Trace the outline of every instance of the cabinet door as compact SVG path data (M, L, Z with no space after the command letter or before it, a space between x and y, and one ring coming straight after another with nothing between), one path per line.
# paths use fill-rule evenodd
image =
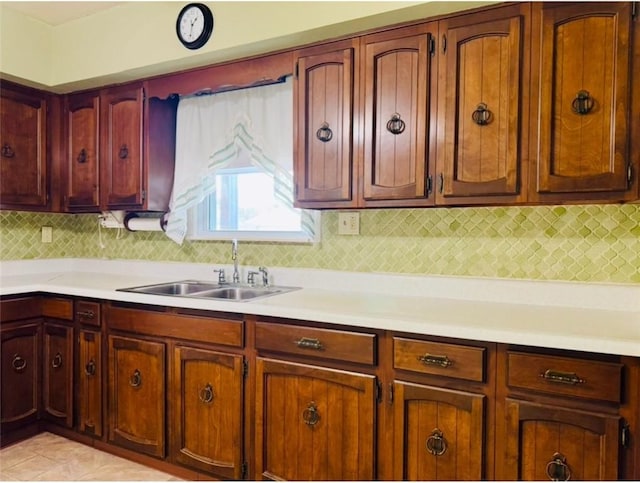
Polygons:
M78 385L79 389L78 402L78 431L98 437L102 437L102 382L101 333L93 330L81 330L79 338L78 373Z
M353 142L353 113L355 96L354 89L356 84L354 58L357 41L353 40L333 47L328 51L314 51L307 55L303 53L297 60L297 77L294 86L295 111L297 132L295 138L295 161L296 205L303 207L324 207L351 206L354 199L353 184L354 159Z
M463 203L511 202L520 201L523 158L528 147L521 126L527 118L521 110L526 104L529 63L525 16L530 6L525 5L506 8L446 21L441 24L444 32L440 53L439 118L442 143L438 148L438 203L450 204Z
M0 200L3 207L15 206L29 208L45 207L47 203L47 102L46 97L13 90L3 82L0 97Z
M99 171L100 161L99 138L99 117L100 101L99 92L66 97L65 113L67 128L67 159L66 163L67 173L66 179L65 210L74 212L99 210Z
M432 31L436 23L420 27L365 37L364 55L365 117L363 193L365 202L385 200L425 200L429 195L429 182L430 122L432 113L435 119L435 103L431 115L431 55L429 51L433 41Z
M533 62L540 65L539 78L535 84L539 98L539 120L532 124L537 131L537 192L543 194L564 193L583 193L578 199L589 199L588 193L607 192L619 192L608 196L618 200L630 184L629 137L630 74L631 8L629 3L589 3L583 4L567 4L560 6L544 4L533 29L538 35L534 40L538 55Z
M144 95L143 88L139 86L127 86L120 88L114 88L106 91L103 98L102 121L102 176L104 183L102 205L109 209L141 209L144 200L143 137L143 117Z
M403 382L394 382L394 420L395 476L396 480L422 480L426 481L443 480L483 480L484 444L484 404L485 396L458 391L419 385Z
M47 419L69 427L73 426L73 327L49 322L45 322L44 327L43 354L43 410Z
M496 474L499 479L515 480L618 480L619 457L618 453L620 418L616 416L585 412L514 400L506 400L506 440L498 445L497 450L503 449L506 455L505 466L496 468Z
M2 390L0 394L1 403L0 408L0 430L4 433L37 420L40 396L40 373L39 369L40 361L39 353L40 343L40 325L38 321L30 321L20 326L1 330Z
M173 357L173 376L170 400L172 415L173 454L177 462L228 479L242 479L242 467L243 445L242 435L243 393L243 356L234 355L187 347L175 347Z
M133 450L159 457L165 456L165 344L137 338L129 338L109 335L109 378L108 382L109 402L109 441Z
M266 359L257 359L256 408L256 470L255 479L292 480L375 480L374 456L375 396L375 377L361 374Z

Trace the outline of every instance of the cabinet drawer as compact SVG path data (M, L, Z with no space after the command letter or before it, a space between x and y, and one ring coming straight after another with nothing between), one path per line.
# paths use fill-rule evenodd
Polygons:
M427 374L457 378L479 382L484 381L485 375L484 364L486 348L425 341L394 337L394 368Z
M243 331L243 322L239 320L233 320L214 317L201 317L181 315L170 313L162 313L110 306L104 306L104 312L105 322L109 328L118 330L159 337L167 337L190 340L236 347L242 347L244 342Z
M621 397L621 384L622 364L586 360L515 352L508 352L508 361L507 382L509 387L518 388L547 393L615 402L619 402Z
M96 326L100 327L100 303L87 301L76 301L74 312L75 320L85 325Z
M42 313L40 297L26 297L0 301L0 322L10 322L18 320L28 319L40 317Z
M376 336L372 334L360 333L337 330L315 328L273 323L260 322L256 323L256 348L283 353L310 356L371 365L375 364Z
M48 317L73 321L73 301L69 299L48 297L43 297L42 302L42 314L44 317Z

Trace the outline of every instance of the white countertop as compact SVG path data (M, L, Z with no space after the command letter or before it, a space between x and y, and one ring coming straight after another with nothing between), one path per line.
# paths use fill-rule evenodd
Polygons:
M303 287L299 290L249 302L238 302L120 292L118 288L190 279L215 281L214 265L83 259L32 260L0 262L0 296L37 292L157 305L279 317L448 337L623 355L640 356L640 284L614 284L551 282L477 278L354 273L333 271L274 268L270 270L272 284ZM243 267L243 276L250 267Z

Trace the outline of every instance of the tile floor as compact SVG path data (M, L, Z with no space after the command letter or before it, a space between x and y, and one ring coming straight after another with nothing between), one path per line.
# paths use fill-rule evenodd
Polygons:
M0 480L5 481L179 481L180 479L165 473L50 433L41 433L29 439L0 450Z

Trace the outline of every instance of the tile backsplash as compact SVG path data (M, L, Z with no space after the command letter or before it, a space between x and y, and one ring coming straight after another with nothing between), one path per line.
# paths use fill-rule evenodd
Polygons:
M336 211L322 212L322 241L314 246L278 243L240 243L240 264L356 271L554 280L640 283L640 205L586 205L581 206L504 207L360 210L360 236L337 235L338 215ZM131 259L230 264L230 242L188 241L179 247L160 232L130 232L105 229L99 231L97 215L78 215L0 212L0 260L11 260L72 257L79 258ZM53 226L53 242L47 244L41 242L41 226Z

